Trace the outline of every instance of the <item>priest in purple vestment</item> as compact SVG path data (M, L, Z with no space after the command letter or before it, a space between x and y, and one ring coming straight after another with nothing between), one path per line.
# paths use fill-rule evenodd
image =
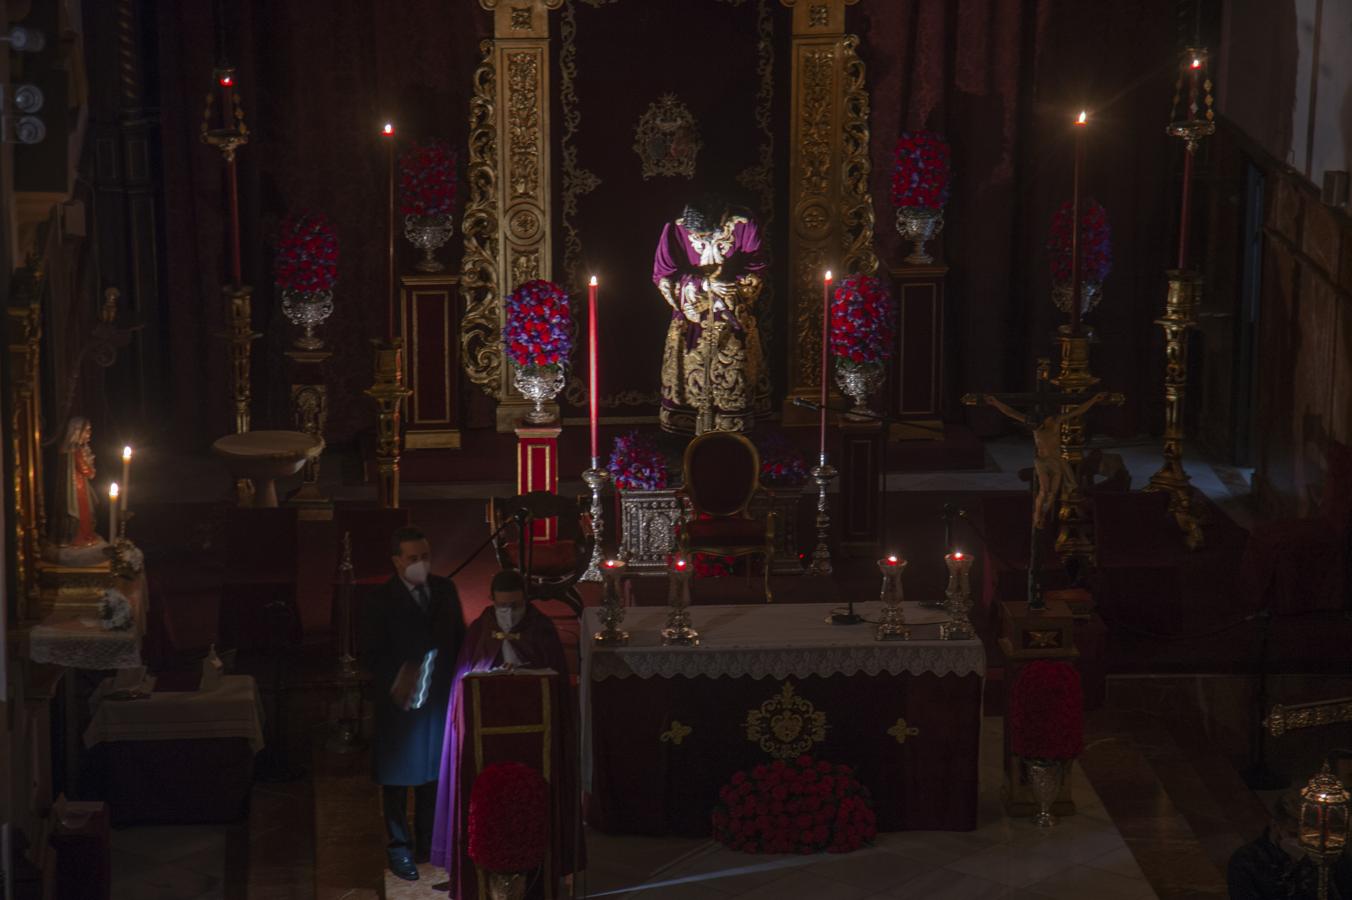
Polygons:
M525 582L519 571L500 571L491 582L492 604L469 627L461 649L446 727L437 802L431 862L448 870L451 895L459 900L482 900L477 870L468 853L468 813L470 792L475 774L463 686L466 674L513 668L525 670L552 669L556 674L558 703L551 709L555 750L550 775L551 800L550 857L543 870L554 880L580 870L584 859L578 822L580 810L576 709L562 643L552 620L525 599ZM535 877L527 898L550 898L560 896L557 884L545 885L543 877Z
M770 413L770 387L756 319L756 303L762 288L765 265L758 226L751 216L716 196L708 196L687 205L681 217L665 225L654 256L653 281L672 311L663 357L660 423L665 431L698 434L713 430L749 432L757 419Z

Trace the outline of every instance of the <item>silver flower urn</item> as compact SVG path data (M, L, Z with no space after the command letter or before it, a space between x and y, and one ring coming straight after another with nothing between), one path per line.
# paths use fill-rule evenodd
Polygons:
M1085 280L1082 284L1081 297L1081 315L1087 314L1092 311L1099 303L1101 296L1101 282ZM1065 314L1070 315L1072 304L1072 285L1070 281L1055 282L1052 289L1052 297L1056 308Z
M544 404L552 400L562 389L565 383L565 376L562 368L537 367L528 369L514 366L514 384L524 397L534 404L533 409L526 414L527 421L533 424L547 424L554 420L554 416L544 408Z
M943 229L943 210L924 207L898 207L896 221L897 230L903 238L913 243L913 251L904 259L907 263L915 265L926 265L933 262L933 257L925 251L925 242L932 239Z
M850 419L861 420L872 420L877 414L868 407L868 400L882 385L884 378L884 367L882 363L850 363L838 362L836 368L836 379L843 392L853 400L854 406L847 415Z
M312 291L301 291L288 288L282 290L282 310L287 319L294 325L301 328L304 333L294 341L296 347L303 350L317 350L323 348L323 341L316 334L316 328L328 319L334 310L333 295L332 290Z
M429 216L405 216L404 232L407 239L415 246L423 251L424 257L414 266L420 271L430 273L442 272L446 266L435 258L435 251L448 242L454 231L454 219L449 213Z

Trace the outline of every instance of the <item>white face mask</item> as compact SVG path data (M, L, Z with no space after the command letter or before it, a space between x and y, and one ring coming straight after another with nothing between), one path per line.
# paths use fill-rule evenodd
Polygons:
M418 560L407 566L404 572L404 579L410 583L416 585L422 585L426 583L429 573L429 565L427 561L423 560Z

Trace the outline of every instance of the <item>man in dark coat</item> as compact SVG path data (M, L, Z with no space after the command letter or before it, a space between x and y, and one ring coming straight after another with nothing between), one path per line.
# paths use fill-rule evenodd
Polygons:
M462 608L453 582L429 573L430 545L423 532L409 526L396 531L391 540L392 561L396 574L369 598L364 608L363 661L373 679L375 725L373 745L374 780L383 786L383 804L388 838L387 853L391 872L406 880L418 879L416 861L427 861L430 852L444 729L452 682L465 631ZM408 788L414 790L416 843L410 837L407 818Z
M438 796L432 863L447 868L452 896L459 900L481 900L475 864L469 859L467 833L469 794L474 777L473 752L467 752L468 728L464 719L466 703L461 687L465 675L497 669L554 670L557 704L552 708L554 741L549 860L544 870L556 879L580 871L585 857L577 827L580 800L578 776L577 711L563 647L553 621L525 598L525 582L518 571L500 571L491 582L492 604L468 628L457 669L458 673L447 729ZM557 885L545 885L540 877L533 880L528 897L558 897Z

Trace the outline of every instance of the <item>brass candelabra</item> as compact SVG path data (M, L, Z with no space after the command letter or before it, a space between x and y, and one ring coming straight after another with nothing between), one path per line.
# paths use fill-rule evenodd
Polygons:
M1168 274L1169 284L1165 316L1155 322L1164 329L1166 339L1164 388L1165 392L1165 423L1162 467L1151 478L1144 491L1166 491L1170 497L1169 509L1184 534L1185 544L1190 550L1197 550L1203 545L1204 535L1193 506L1193 489L1182 461L1185 432L1184 419L1188 364L1188 331L1196 325L1194 315L1203 280L1195 274L1172 269Z
M401 412L404 401L413 393L404 386L403 342L400 337L385 341L375 341L374 384L364 392L377 403L376 459L379 503L384 508L399 508L399 473L401 446Z

